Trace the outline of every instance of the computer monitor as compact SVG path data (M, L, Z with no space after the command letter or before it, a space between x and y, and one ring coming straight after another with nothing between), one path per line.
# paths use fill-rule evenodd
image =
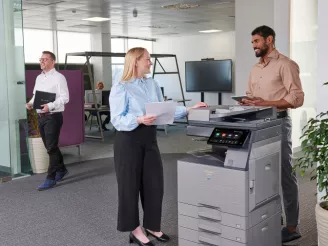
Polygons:
M85 90L85 103L94 103L92 90ZM102 92L100 91L95 91L95 93L97 104L102 105Z
M110 107L109 106L109 100L110 90L102 90L102 105Z

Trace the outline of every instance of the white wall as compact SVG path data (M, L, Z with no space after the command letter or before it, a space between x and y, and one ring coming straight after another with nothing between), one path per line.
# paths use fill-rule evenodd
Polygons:
M192 105L200 101L201 97L201 93L185 93L185 61L198 61L205 58L226 59L230 59L235 60L235 32L226 32L224 33L217 33L191 36L171 38L162 38L153 43L153 54L176 54L177 58L183 87L186 99L191 99L192 101L187 103L187 105ZM176 75L156 75L155 78L164 89L164 94L169 98L178 99L182 99L178 76ZM176 71L175 61L174 58L160 58L159 61L167 72L172 71ZM205 102L211 105L218 105L218 93L205 93ZM231 98L232 94L230 93L222 93L222 104L236 104ZM161 67L157 67L156 71L161 71ZM233 75L234 73L234 63L233 65Z

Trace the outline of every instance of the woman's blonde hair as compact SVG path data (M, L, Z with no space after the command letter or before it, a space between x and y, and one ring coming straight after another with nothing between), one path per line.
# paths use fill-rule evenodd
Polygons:
M136 69L136 62L143 56L146 51L146 49L141 47L136 47L131 49L126 53L125 58L124 69L123 74L120 81L123 82L127 82L131 80L135 75Z

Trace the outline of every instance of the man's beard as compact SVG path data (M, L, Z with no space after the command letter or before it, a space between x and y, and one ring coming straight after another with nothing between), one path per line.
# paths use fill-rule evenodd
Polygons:
M269 47L269 46L265 44L260 50L259 48L260 52L258 53L255 52L255 56L258 57L263 57L268 53Z

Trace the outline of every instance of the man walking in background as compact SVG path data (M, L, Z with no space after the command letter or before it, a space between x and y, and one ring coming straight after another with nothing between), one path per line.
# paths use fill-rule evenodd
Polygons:
M58 145L60 132L63 122L63 117L62 113L65 108L65 104L69 102L69 95L66 78L60 73L55 70L56 56L51 52L45 50L39 60L42 73L37 77L33 92L33 97L26 105L26 109L32 110L36 91L46 92L55 94L55 100L46 104L41 105L42 109L37 109L38 117L38 125L43 142L49 156L49 166L46 179L38 188L39 191L49 189L55 186L57 181L61 181L68 172L64 164L62 155Z

